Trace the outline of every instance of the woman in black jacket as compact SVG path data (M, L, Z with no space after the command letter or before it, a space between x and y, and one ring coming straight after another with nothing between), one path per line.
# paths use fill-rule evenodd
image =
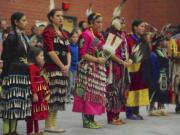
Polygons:
M6 135L19 135L16 133L17 121L18 120L22 120L27 118L25 117L31 116L31 101L30 97L31 93L30 94L29 79L27 61L28 52L29 50L29 46L27 36L26 36L24 31L27 26L27 19L26 17L23 13L17 12L11 15L11 23L13 30L14 31L10 32L6 40L4 41L3 46L2 59L4 63L2 75L2 86L3 90L1 94L2 96L1 102L0 105L0 115L3 119L3 134Z

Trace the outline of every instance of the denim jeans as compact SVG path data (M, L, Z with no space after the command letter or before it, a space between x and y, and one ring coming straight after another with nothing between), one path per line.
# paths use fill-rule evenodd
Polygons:
M73 91L75 87L76 79L77 75L77 71L72 71L74 72L70 71L69 72L69 76L68 85L67 98L70 98L72 95Z

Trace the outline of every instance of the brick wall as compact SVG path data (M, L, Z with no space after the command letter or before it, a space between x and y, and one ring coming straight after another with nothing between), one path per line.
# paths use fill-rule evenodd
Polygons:
M150 22L156 26L158 27L156 28L161 28L162 26L163 25L169 23L177 24L179 23L180 25L180 10L179 6L180 4L180 0L139 0L140 5L139 12L139 17L146 21Z
M131 23L133 19L137 18L141 18L151 23L159 28L163 25L169 23L179 23L180 21L180 15L179 17L180 10L179 6L180 4L180 0L128 0L127 4L125 8L122 13L122 14L125 18L127 23L127 29L129 32L131 24ZM20 11L24 12L27 16L28 17L29 25L30 26L34 24L36 20L47 20L47 18L46 18L49 6L49 0L0 0L0 18L3 18L9 21L7 22L10 23L10 17L12 13L16 11ZM109 25L111 20L112 14L112 12L114 8L119 2L119 0L55 0L56 4L56 7L60 7L62 1L71 3L69 11L65 12L66 15L75 16L80 20L86 20L85 11L91 1L93 3L93 7L95 11L102 13L104 17L104 27L110 26Z

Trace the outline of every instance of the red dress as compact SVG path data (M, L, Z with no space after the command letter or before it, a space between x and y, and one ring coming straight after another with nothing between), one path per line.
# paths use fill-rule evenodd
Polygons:
M127 104L128 107L133 107L144 106L149 105L149 95L148 91L149 91L146 83L144 77L143 73L144 73L143 69L145 65L144 60L147 53L145 49L135 49L133 48L139 46L139 48L142 48L143 46L148 47L146 44L144 44L142 40L137 38L135 35L130 34L130 35L127 36L127 40L130 57L130 58L133 62L133 64L127 68L130 74L131 81L130 88L128 93ZM137 55L139 51L140 53L138 54L142 54L142 58L138 60L136 59L140 57L139 55L138 57L134 55L136 53Z
M44 66L48 73L49 79L49 86L51 93L51 95L49 101L49 110L52 111L64 111L65 109L65 104L66 94L68 83L68 77L62 74L62 72L58 66L52 61L48 54L49 52L54 51L57 55L60 61L65 65L69 64L68 63L67 55L70 53L69 47L69 43L68 36L67 32L62 31L62 35L61 36L57 34L52 26L49 26L44 30L43 35L44 42L45 58L45 64Z
M42 72L42 68L39 67L34 64L30 64L29 67L30 79L31 83L31 87L32 95L35 94L37 94L38 97L38 101L37 102L33 102L32 105L32 116L34 120L43 120L47 119L48 115L48 101L45 100L45 97L48 96L49 92L49 89L47 81L41 74Z

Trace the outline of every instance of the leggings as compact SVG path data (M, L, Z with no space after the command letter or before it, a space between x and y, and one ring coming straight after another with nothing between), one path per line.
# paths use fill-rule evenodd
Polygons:
M40 132L39 131L39 127L38 120L33 120L31 117L27 119L26 124L27 129L27 133L33 133L33 131L36 133Z

